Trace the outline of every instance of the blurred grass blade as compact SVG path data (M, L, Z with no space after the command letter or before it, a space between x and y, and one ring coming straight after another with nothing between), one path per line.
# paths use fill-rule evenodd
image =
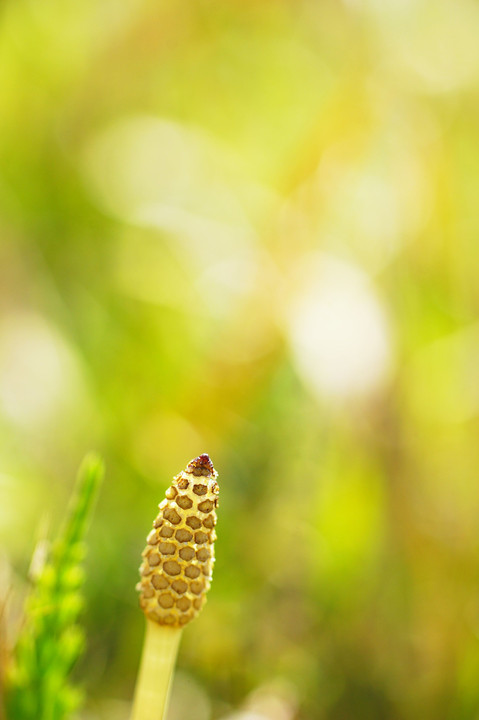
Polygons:
M82 607L82 597L80 591L83 581L82 561L85 553L84 538L103 476L103 463L98 456L91 454L84 459L79 472L75 491L64 527L37 576L26 606L24 622L14 653L13 661L8 674L6 692L8 717L12 720L64 720L79 704L81 697L79 691L69 683L69 673L82 651L84 643L83 632L77 624L78 616Z

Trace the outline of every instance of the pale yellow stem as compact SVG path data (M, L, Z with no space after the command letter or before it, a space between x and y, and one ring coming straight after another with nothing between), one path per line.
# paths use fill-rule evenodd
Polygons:
M147 619L141 664L136 687L131 720L165 720L171 682L179 644L181 637L182 629L174 627L164 626Z

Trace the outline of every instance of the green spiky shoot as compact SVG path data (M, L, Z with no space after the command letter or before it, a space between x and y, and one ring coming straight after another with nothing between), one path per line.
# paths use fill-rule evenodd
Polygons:
M7 716L15 720L64 720L79 704L82 694L72 685L69 676L73 666L81 654L84 644L83 632L78 624L78 617L82 607L81 589L84 579L82 564L85 553L84 539L103 475L103 463L97 455L91 454L84 459L79 472L76 487L68 516L62 531L51 549L43 566L39 571L26 604L24 623L19 636L7 677L6 700Z

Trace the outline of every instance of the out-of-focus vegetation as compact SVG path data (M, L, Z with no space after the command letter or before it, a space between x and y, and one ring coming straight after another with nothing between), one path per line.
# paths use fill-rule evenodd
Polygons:
M7 635L14 641L32 550L42 522L60 526L74 468L87 447L104 453L109 471L92 528L87 570L87 655L75 672L89 694L83 720L126 719L142 642L143 620L134 590L144 538L169 480L194 454L209 451L220 474L221 499L214 583L206 609L184 634L171 710L171 720L352 720L473 720L479 716L479 448L478 197L479 189L479 6L475 0L197 0L193 3L96 0L3 0L0 21L0 535L11 569Z

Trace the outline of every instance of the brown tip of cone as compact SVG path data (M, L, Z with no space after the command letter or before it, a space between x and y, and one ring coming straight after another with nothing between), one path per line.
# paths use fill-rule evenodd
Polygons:
M215 475L215 470L212 462L208 454L204 453L189 462L186 471L196 476L211 476Z

